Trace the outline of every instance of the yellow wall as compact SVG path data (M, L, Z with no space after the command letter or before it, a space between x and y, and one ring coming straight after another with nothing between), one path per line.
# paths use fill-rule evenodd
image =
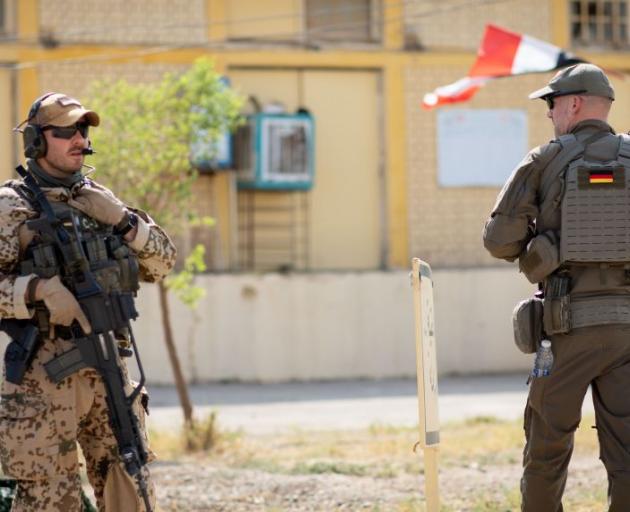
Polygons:
M384 205L384 219L369 220L370 234L385 226L389 267L405 267L410 255L429 255L439 264L451 266L494 265L479 245L479 230L498 190L492 187L480 188L441 189L436 185L435 114L419 108L423 93L462 77L472 63L485 22L491 22L562 45L568 45L567 0L511 0L488 3L481 10L476 3L458 3L458 7L437 0L383 1L383 47L331 46L315 51L306 48L271 45L267 36L299 33L302 29L300 15L302 0L191 0L183 10L184 0L156 0L150 19L153 28L141 36L137 31L119 44L113 33L96 45L95 34L117 23L123 0L114 0L98 20L70 12L72 23L67 25L59 16L61 1L19 0L17 28L21 37L32 38L45 24L64 40L78 42L48 49L32 44L0 44L0 62L20 62L18 92L19 112L24 114L33 98L45 90L58 88L81 97L89 79L110 75L148 81L167 71L183 69L199 56L208 55L216 59L218 68L236 76L251 73L249 88L266 98L283 101L290 110L299 105L311 82L336 101L342 113L353 111L354 91L350 91L346 109L343 77L372 76L365 79L366 90L374 86L373 77L382 77L374 96L381 105L371 104L357 115L364 121L360 129L377 132L362 135L384 141L382 152L384 178L375 212ZM525 100L527 92L545 82L551 75L533 75L492 82L471 102L460 106L467 108L524 108L528 113L531 147L553 137L542 104ZM630 93L626 82L612 78L619 93L611 119L617 130L626 130ZM630 52L585 53L580 51L580 55L610 69L630 70ZM218 216L229 219L229 181L224 177L215 189L220 205ZM139 0L129 12L125 23L145 23L139 13L150 1ZM66 0L77 9L95 8L103 3L96 0ZM191 25L188 33L155 30L170 23ZM231 45L227 38L265 37L265 44L239 42ZM339 163L353 154L345 151L338 159L326 153L318 156L318 164L329 158ZM231 228L221 225L221 244L230 244ZM184 43L184 47L152 47L153 43ZM326 230L316 236L314 223L312 234L324 246ZM313 246L311 257L327 264ZM75 33L88 30L89 39L80 39ZM367 204L372 202L372 191L363 191ZM310 103L317 104L324 95L317 92ZM358 154L362 147L360 141L351 143ZM399 51L403 37L409 51ZM424 47L421 51L412 51L414 44ZM331 186L331 198L340 189ZM343 132L340 122L333 127ZM315 213L318 203L309 206ZM367 264L359 260L359 269ZM313 200L320 189L313 190Z
M61 42L96 43L133 44L143 42L154 44L176 43L181 44L203 44L207 38L206 15L206 0L39 0L38 5L38 14L45 32Z
M630 119L628 115L630 112L630 82L626 76L621 76L611 75L610 78L615 91L615 95L616 99L613 103L609 119L610 123L617 132L628 132L630 129Z
M481 242L481 233L484 222L493 206L500 187L440 187L437 182L437 111L426 111L420 107L423 94L438 85L450 83L465 75L468 66L439 67L409 66L406 73L407 107L408 118L406 127L408 160L407 165L409 184L410 252L438 267L475 266L496 265L496 261L488 255ZM480 91L471 102L443 108L487 109L498 108L522 109L527 112L529 136L528 146L533 147L553 139L552 123L546 117L545 102L529 100L526 95L548 81L551 74L536 74L493 81ZM454 145L452 151L459 151Z
M441 0L409 0L404 2L407 32L406 34L408 41L413 41L416 46L424 49L444 51L456 49L476 52L486 23L492 23L514 31L524 33L545 40L550 40L552 31L550 5L565 0L519 0L452 2Z
M14 120L12 116L13 110L13 97L11 83L11 71L7 68L0 67L0 182L4 181L12 176L12 170L14 165L13 152L13 142L14 144L13 134L11 130L14 125Z
M227 20L227 37L231 39L263 37L268 38L270 42L277 39L286 39L300 34L302 30L302 24L300 15L302 0L275 0L271 2L256 0L231 0L225 3Z
M311 268L356 269L374 269L380 266L381 215L384 193L379 181L379 175L382 144L379 137L378 84L378 74L368 71L309 71L304 73L304 91L305 105L314 113L316 124L316 168L315 185L310 199L311 209Z
M305 106L314 115L316 137L315 184L308 198L308 229L309 267L315 269L375 269L380 263L382 195L379 184L380 150L377 73L365 71L294 70L256 70L234 69L228 73L235 89L247 94L254 94L262 104L282 100L288 112L293 112L299 106ZM285 193L258 193L257 204L285 204L288 200ZM282 221L258 213L259 222Z

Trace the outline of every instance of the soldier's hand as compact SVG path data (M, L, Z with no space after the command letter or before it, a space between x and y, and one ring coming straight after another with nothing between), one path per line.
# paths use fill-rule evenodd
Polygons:
M126 211L125 205L108 190L95 184L89 184L77 190L75 197L68 198L68 204L104 224L115 226L121 222Z
M49 279L40 279L36 286L34 295L35 300L44 302L50 313L50 323L54 325L70 326L74 320L78 321L85 334L89 334L91 330L90 324L74 295L63 285L59 277L56 276Z

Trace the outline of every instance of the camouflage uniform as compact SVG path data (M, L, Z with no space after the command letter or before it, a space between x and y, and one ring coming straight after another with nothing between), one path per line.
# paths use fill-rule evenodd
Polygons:
M88 477L94 489L100 511L134 512L145 510L133 481L129 478L118 460L116 441L109 424L104 385L96 371L89 368L82 369L55 385L46 374L43 364L73 347L70 341L62 339L46 339L40 347L20 386L3 380L0 405L0 459L4 473L18 480L18 490L12 511L81 511L79 467L77 441L81 446L87 465ZM29 231L23 227L24 222L39 215L14 189L4 186L0 191L0 318L29 319L33 312L25 302L25 289L32 276L17 276L17 266L29 241ZM132 210L139 216L137 236L128 245L138 255L141 281L156 282L163 278L173 267L176 251L167 234L142 211ZM69 189L44 189L50 201L68 199ZM143 428L145 410L136 402L136 410ZM151 501L155 503L154 488L148 479ZM150 451L150 460L156 457Z

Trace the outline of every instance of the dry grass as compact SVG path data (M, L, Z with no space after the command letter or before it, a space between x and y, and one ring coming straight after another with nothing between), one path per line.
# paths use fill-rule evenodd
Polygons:
M425 508L421 499L422 449L414 454L413 448L418 438L417 429L375 425L368 429L357 431L327 431L317 432L297 430L274 436L247 435L237 432L214 432L212 449L191 454L185 451L186 437L166 432L151 432L153 448L163 460L185 460L231 470L257 470L266 473L290 475L344 475L354 478L400 479L418 476L418 496L398 503L396 510L400 512L422 512ZM445 424L441 431L440 458L440 482L443 512L505 512L519 510L520 497L518 489L523 442L522 423L501 421L493 418L480 417L469 421ZM584 468L579 467L570 476L564 503L567 510L582 512L603 509L606 501L603 472L598 473L596 460L598 451L596 431L590 427L595 422L591 417L585 419L577 432L574 459L589 461ZM371 511L389 510L376 507Z

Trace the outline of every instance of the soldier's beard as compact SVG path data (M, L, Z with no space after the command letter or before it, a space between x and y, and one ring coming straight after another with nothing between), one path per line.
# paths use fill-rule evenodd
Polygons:
M80 160L77 164L64 161L64 159L60 158L51 157L47 155L46 157L42 158L39 162L43 170L52 176L62 178L76 173L80 171L82 167L84 158L82 155Z

